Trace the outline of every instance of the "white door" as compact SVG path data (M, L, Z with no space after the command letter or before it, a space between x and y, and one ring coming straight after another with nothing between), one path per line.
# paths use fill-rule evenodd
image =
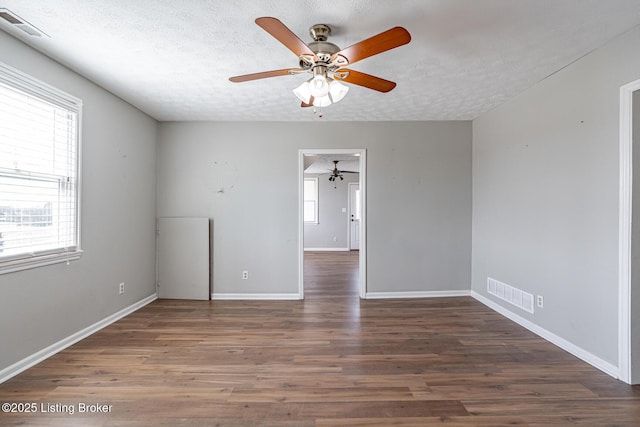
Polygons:
M350 230L349 249L354 250L360 250L360 234L361 205L360 188L359 183L349 183L349 218Z
M209 218L160 218L158 225L158 277L159 285L158 298L177 299L210 300L210 269L209 265L210 255Z

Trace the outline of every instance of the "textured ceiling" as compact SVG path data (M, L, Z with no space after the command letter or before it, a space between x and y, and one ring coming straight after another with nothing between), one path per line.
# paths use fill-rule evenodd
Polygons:
M275 16L306 42L312 41L307 31L312 24L325 23L334 28L330 41L343 48L395 26L404 26L413 36L409 44L353 64L351 68L397 82L398 86L386 95L354 85L343 101L323 109L323 121L398 120L470 120L506 101L640 22L640 0L323 0L252 0L246 1L148 0L0 0L0 7L6 7L51 37L32 38L1 21L0 28L90 79L161 121L206 120L290 121L320 120L311 109L301 109L291 90L309 76L286 76L237 84L227 81L230 76L298 66L296 56L253 22L257 17Z
M340 171L359 172L359 158L351 154L318 154L316 155L310 155L305 157L305 167L304 174L329 174L335 167L333 161L337 161L339 162L337 166Z

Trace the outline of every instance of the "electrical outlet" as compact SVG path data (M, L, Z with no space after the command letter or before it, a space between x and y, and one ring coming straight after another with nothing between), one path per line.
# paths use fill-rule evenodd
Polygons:
M243 271L242 274L242 279L244 280L248 280L249 278L249 272L247 271Z
M119 294L124 294L125 290L125 283L123 282L119 284Z
M537 307L542 308L543 308L544 303L543 296L541 295L537 295L536 300Z

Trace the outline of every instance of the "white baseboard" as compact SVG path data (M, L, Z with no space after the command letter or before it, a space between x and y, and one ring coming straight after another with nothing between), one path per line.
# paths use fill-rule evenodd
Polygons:
M348 248L304 248L304 251L330 251L341 252L350 251L350 249Z
M475 291L471 291L471 296L478 301L511 320L550 342L593 366L598 369L615 378L619 378L619 368L566 340L522 317L512 312Z
M157 294L152 295L143 299L124 309L105 318L31 355L0 371L0 383L2 383L35 365L72 345L124 317L132 313L157 299Z
M301 300L300 295L296 293L277 293L255 294L229 293L213 293L210 297L214 300Z
M389 299L412 298L424 298L447 297L456 297L469 296L471 291L465 290L460 290L458 291L421 291L399 292L367 292L365 295L365 299Z

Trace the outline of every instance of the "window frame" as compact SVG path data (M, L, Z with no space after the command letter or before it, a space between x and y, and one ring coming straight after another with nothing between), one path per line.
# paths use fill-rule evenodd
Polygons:
M4 274L49 265L77 260L82 256L81 241L81 220L82 144L82 117L83 103L80 99L5 64L0 61L0 83L39 99L45 102L50 103L69 110L77 115L77 121L75 131L75 138L76 150L75 154L76 174L76 181L74 202L75 208L75 245L71 248L59 248L31 253L25 253L7 256L0 258L0 274Z
M319 224L319 177L304 177L303 180L303 221L305 225ZM304 196L304 181L315 181L315 200L305 199ZM308 221L304 220L304 204L309 201L315 202L314 209L314 220Z

